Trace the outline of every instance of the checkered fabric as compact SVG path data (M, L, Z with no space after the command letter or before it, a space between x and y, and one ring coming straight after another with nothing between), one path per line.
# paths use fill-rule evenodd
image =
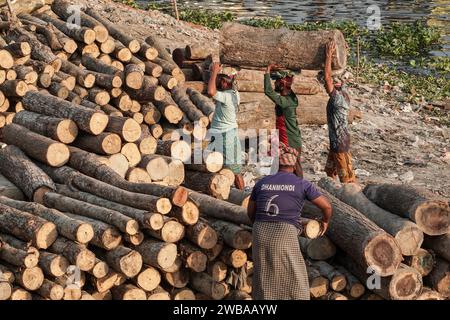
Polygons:
M252 256L254 264L253 281L252 283L253 287L252 295L254 300L310 300L308 275L303 257L301 253L298 238L298 229L293 225L281 222L255 222L252 233L253 237Z
M280 143L280 165L283 166L295 166L298 160L297 160L299 156L299 152L296 149L289 147L282 143Z

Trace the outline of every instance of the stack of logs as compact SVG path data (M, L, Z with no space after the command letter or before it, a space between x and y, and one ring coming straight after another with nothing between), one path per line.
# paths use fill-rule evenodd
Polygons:
M251 230L245 207L249 196L232 188L234 175L223 167L223 156L215 152L201 152L202 165L183 163L196 157L188 138L202 140L214 112L213 102L201 93L204 87L195 90L185 79L195 79L186 69L187 61L180 68L166 49L151 35L143 43L130 37L96 12L88 8L80 14L82 28L72 28L66 25L68 2L58 0L32 14L21 14L17 26L4 21L0 41L0 100L5 123L1 131L1 140L8 145L0 151L0 172L23 192L29 202L0 197L0 299L249 299L251 292ZM421 274L400 263L403 255L411 257L410 265L421 264L431 258L418 255L422 233L445 235L448 231L448 205L432 206L430 223L421 216L429 211L424 201L411 204L418 212L396 208L400 213L411 212L412 226L407 227L395 220L385 225L345 204L343 198L330 195L335 211L328 236L341 251L334 260L332 243L326 238L315 239L321 227L315 219L303 220L305 238L300 241L307 256L312 298L332 299L355 298L361 297L365 286L357 285L368 274L350 266L372 267L383 276L378 294L387 299L415 299L422 291ZM448 262L438 259L438 263L429 276L431 288L448 297ZM446 239L430 238L428 246L448 261L448 235ZM192 48L183 53L192 61L201 61ZM306 217L317 218L314 208L307 206ZM332 248L320 249L320 258L311 251L328 244ZM398 244L416 243L416 250L405 248ZM371 199L380 206L388 200ZM447 212L446 223L442 223L442 212ZM429 291L430 299L439 296L433 291Z
M342 185L329 178L322 178L319 183L319 190L331 200L333 207L333 216L326 236L315 238L319 227L310 220L300 238L300 246L306 260L310 283L310 291L312 299L328 299L337 300L360 299L378 300L382 299L403 300L442 300L450 298L450 210L448 201L423 190L404 185L375 184L367 185L363 191L359 185L353 184ZM233 189L228 200L245 207L248 205L249 195ZM317 219L321 217L320 211L307 201L303 214L306 219Z
M271 129L275 127L275 120L274 103L264 95L264 70L247 69L234 66L224 66L224 71L236 71L236 86L240 93L241 102L238 115L239 127L244 130L257 128L266 129ZM322 125L327 123L326 108L329 97L323 86L317 79L318 71L308 70L303 70L295 76L292 88L298 98L300 106L297 110L298 121L299 125ZM219 46L203 44L188 45L184 48L176 48L172 54L173 59L182 70L186 79L184 86L199 92L206 93L210 74L209 70L212 61L217 61ZM352 108L348 117L351 124L356 118L361 118L360 112ZM274 88L274 80L271 84Z

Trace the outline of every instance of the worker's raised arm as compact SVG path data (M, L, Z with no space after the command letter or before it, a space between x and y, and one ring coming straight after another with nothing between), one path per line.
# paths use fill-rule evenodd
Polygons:
M334 86L332 76L332 63L333 55L335 54L336 50L336 45L333 39L326 46L326 57L324 73L325 87L326 91L330 96L334 90Z
M210 97L214 97L216 95L217 91L217 87L216 80L217 82L217 77L221 68L220 63L214 62L211 67L211 72L210 79L208 85L208 94Z
M323 196L321 196L311 201L314 205L318 207L322 212L323 217L322 220L322 228L320 236L324 235L328 228L328 225L332 215L332 207L330 202L327 197Z
M269 65L267 68L266 74L264 76L264 91L266 96L272 100L275 104L279 105L283 104L281 102L281 95L276 92L275 91L272 86L271 80L271 76L270 76L272 69L276 66L274 65Z

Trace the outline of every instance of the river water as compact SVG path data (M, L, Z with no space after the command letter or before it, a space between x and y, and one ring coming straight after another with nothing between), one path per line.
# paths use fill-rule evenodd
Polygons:
M446 44L441 52L434 52L438 55L450 55L450 0L435 0L431 1L417 0L384 1L330 0L316 0L294 1L290 0L276 1L235 0L231 1L178 1L179 4L196 8L204 8L216 10L225 10L234 12L240 18L245 18L271 16L280 16L289 23L299 23L313 21L325 21L356 20L361 26L373 25L373 14L377 14L377 8L372 5L379 7L380 23L386 25L393 21L404 22L411 22L420 19L426 20L429 25L438 26L441 30ZM163 0L150 2L169 3L172 1ZM144 5L149 1L136 1Z

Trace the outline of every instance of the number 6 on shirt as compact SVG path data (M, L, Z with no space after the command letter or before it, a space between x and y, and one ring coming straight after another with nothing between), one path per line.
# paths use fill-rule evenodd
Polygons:
M271 202L273 201L273 200L279 196L280 195L274 195L267 201L266 205L265 210L268 214L270 216L277 216L279 213L279 208L277 204ZM273 207L273 211L272 209Z

